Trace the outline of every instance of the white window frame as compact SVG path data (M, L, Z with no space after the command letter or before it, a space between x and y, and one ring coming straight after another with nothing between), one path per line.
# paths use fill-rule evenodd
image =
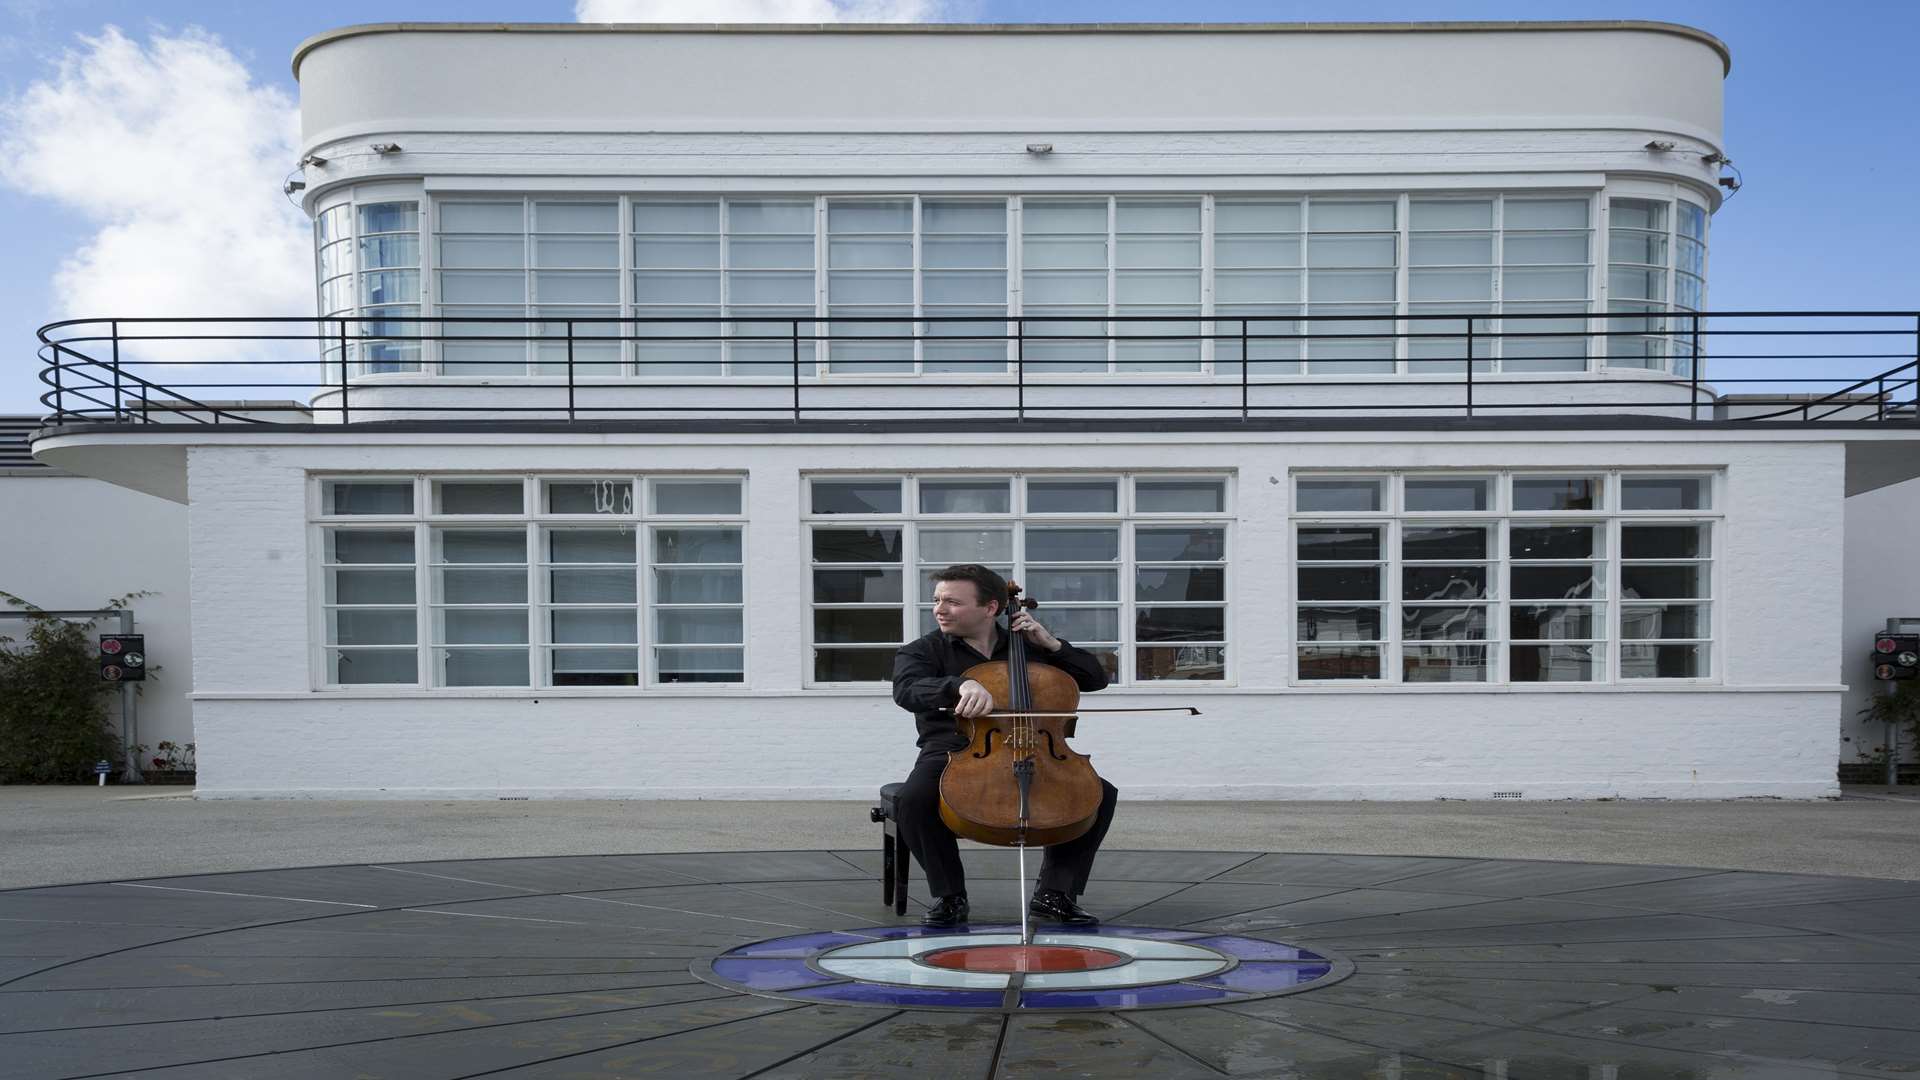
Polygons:
M1012 563L1016 581L1026 570L1026 527L1112 525L1119 533L1118 573L1120 594L1117 602L1075 602L1071 607L1118 609L1120 637L1116 643L1089 646L1116 649L1118 673L1110 685L1138 690L1233 687L1238 685L1235 580L1236 471L1200 471L1092 470L1080 472L979 469L959 471L915 470L862 473L840 470L802 474L802 567L807 577L807 598L797 627L806 651L803 686L809 689L869 689L884 685L876 681L824 681L814 678L812 574L812 534L815 527L901 529L902 602L867 606L897 608L909 633L902 642L849 643L847 648L891 649L920 637L920 610L929 605L920 573L918 530L922 527L1008 527L1012 533ZM1154 604L1221 609L1225 642L1195 646L1222 649L1224 672L1220 680L1161 679L1140 681L1135 670L1138 647L1179 647L1187 642L1143 643L1136 640L1137 593L1134 531L1142 525L1219 528L1223 531L1222 600ZM1010 479L1009 513L924 514L919 511L920 480ZM1114 479L1119 483L1115 512L1030 514L1025 512L1028 481ZM901 514L834 514L813 512L812 492L815 481L872 481L895 480L902 486ZM1177 512L1143 513L1136 508L1135 481L1217 480L1223 487L1223 510L1213 514ZM1045 625L1047 608L1043 606L1036 617ZM828 605L828 611L854 605Z
M648 692L735 693L751 679L751 614L748 555L750 497L747 474L738 472L420 473L411 471L394 473L313 471L307 475L310 689L319 692L378 694L395 690L452 693L581 693L617 696ZM529 677L527 685L451 686L444 683L439 653L450 646L435 642L433 529L460 528L525 530L527 599L523 606L529 619L526 645L472 647L528 650ZM627 526L635 532L637 686L554 685L551 668L552 647L546 616L552 609L542 541L549 528L598 524ZM414 539L416 681L412 683L339 683L328 680L327 613L325 555L327 530L362 528L411 529ZM692 604L697 607L740 607L742 676L737 682L661 682L655 648L676 648L657 641L652 572L659 565L652 557L652 539L657 527L708 527L738 529L742 544L740 604ZM324 484L334 481L412 483L415 512L409 515L323 515ZM741 509L737 515L676 515L651 512L652 483L677 480L736 482L741 490ZM548 482L610 481L631 483L635 505L629 514L547 514L541 502ZM431 503L435 483L448 481L519 482L522 494L521 514L439 514ZM585 604L590 608L622 608L625 604Z
M1635 468L1290 469L1288 486L1286 665L1288 687L1361 691L1383 686L1416 687L1422 692L1513 691L1548 692L1630 686L1725 685L1725 633L1722 564L1726 541L1726 470L1718 466ZM1602 634L1591 639L1605 646L1603 670L1590 682L1513 681L1510 676L1512 555L1508 543L1509 526L1528 522L1597 524L1605 544L1604 597L1595 604L1595 621ZM1408 525L1486 523L1489 527L1489 574L1488 678L1480 682L1405 682L1401 676L1404 650L1401 543ZM1298 596L1298 569L1327 563L1300 561L1297 535L1301 526L1362 525L1381 527L1382 609L1381 677L1373 679L1305 679L1299 673L1299 640L1297 610L1307 603ZM1621 677L1622 608L1642 601L1625 601L1621 595L1623 525L1635 524L1708 525L1709 553L1704 559L1636 559L1661 565L1698 561L1706 566L1704 597L1689 601L1707 605L1710 636L1704 639L1635 639L1637 643L1706 643L1708 676L1699 678ZM1485 512L1408 512L1405 508L1405 478L1484 477L1494 479L1493 501ZM1514 478L1599 477L1602 487L1601 507L1586 511L1514 511L1511 501ZM1386 480L1382 509L1373 512L1311 513L1298 511L1297 484L1299 480ZM1698 478L1706 480L1707 508L1696 511L1621 510L1622 481L1646 478Z

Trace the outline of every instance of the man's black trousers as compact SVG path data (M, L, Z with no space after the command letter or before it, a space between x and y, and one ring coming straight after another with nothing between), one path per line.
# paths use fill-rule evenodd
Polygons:
M921 865L933 898L967 891L956 837L939 816L939 782L947 763L947 750L924 750L896 798L896 825L899 836ZM1045 848L1038 880L1039 889L1053 889L1076 897L1085 891L1093 861L1114 816L1118 790L1102 779L1103 797L1093 825L1085 834L1069 842Z

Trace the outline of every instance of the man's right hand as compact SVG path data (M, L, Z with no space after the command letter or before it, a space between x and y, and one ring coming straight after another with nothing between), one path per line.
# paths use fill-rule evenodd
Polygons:
M994 704L990 692L979 681L969 679L962 683L959 689L959 698L952 710L956 716L967 718L982 716L991 712Z

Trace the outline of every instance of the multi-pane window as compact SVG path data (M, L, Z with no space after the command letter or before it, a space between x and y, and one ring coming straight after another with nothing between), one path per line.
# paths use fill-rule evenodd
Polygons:
M1660 317L1665 313L1692 314L1704 306L1707 213L1703 207L1685 200L1669 201L1617 197L1609 201L1609 310L1627 317L1609 318L1608 362L1614 366L1668 369L1680 376L1691 376L1699 347L1690 318Z
M413 200L336 205L316 215L315 232L323 356L337 377L343 336L353 351L351 375L418 371L420 358L421 264L418 206Z
M1367 337L1373 333L1394 334L1398 256L1397 203L1392 199L1346 201L1314 199L1307 204L1307 288L1308 314L1307 371L1311 374L1351 375L1395 372L1395 341L1390 337ZM1313 317L1338 316L1337 320Z
M1711 676L1711 595L1712 477L1706 474L1567 473L1347 475L1299 474L1295 482L1296 671L1302 681L1582 682Z
M523 477L325 478L317 486L323 628L322 685L383 683L438 686L626 686L700 682L740 682L744 680L743 491L738 477Z
M813 198L637 199L632 203L633 314L644 321L635 326L637 371L643 375L791 375L794 361L795 330L811 339L815 312L815 207ZM814 352L809 339L803 355L810 372Z
M1202 371L1199 316L1202 312L1202 201L1198 198L1029 198L1022 206L1022 308L1028 340L1023 360L1034 373L1089 372ZM1114 342L1105 341L1109 317L1113 317Z
M903 198L831 199L826 204L828 314L833 317L827 349L828 371L849 375L926 372L1005 372L1007 368L1007 212L1005 199ZM916 313L929 321L915 324ZM916 331L925 339L916 345Z
M1299 324L1292 320L1301 314L1304 279L1303 203L1297 199L1219 198L1214 201L1214 309L1217 316L1243 316L1245 320L1223 319L1215 323L1215 372L1240 375L1242 359L1252 357L1251 375L1299 375L1301 348Z
M1591 289L1588 199L1503 196L1474 199L1420 198L1410 199L1408 311L1409 315L1473 317L1475 370L1518 372L1587 370L1586 321ZM1422 336L1408 342L1409 370L1416 372L1461 372L1467 349L1466 337ZM1465 330L1467 318L1410 319L1409 332L1422 335L1448 335Z
M515 199L507 200L449 200L438 203L437 253L440 311L447 318L441 363L444 374L483 375L566 374L570 337L575 376L617 375L621 372L618 321L621 315L617 201Z
M812 591L813 682L879 682L890 677L894 652L902 642L933 630L930 574L950 564L978 562L1021 584L1025 595L1041 603L1035 617L1061 637L1098 656L1115 680L1135 682L1226 679L1227 611L1227 485L1224 477L927 474L918 476L818 476L808 479L807 523Z

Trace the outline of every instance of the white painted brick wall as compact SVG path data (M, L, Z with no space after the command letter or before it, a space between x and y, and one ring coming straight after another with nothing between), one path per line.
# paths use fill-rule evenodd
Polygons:
M1147 716L1088 717L1076 742L1132 798L1486 798L1494 791L1522 790L1527 797L1833 796L1834 720L1838 709L1842 446L1680 440L1614 433L1599 439L1302 436L1285 443L1233 436L1042 435L1016 446L984 438L566 436L493 434L466 444L449 435L368 435L362 441L198 446L190 457L201 794L214 797L262 795L441 797L863 797L910 765L913 722L884 694L801 690L807 663L805 550L798 518L802 471L887 468L1232 468L1238 475L1230 636L1238 643L1239 687L1183 687L1101 694L1101 705L1197 703L1206 714L1196 721ZM607 690L309 692L306 471L664 471L738 468L749 473L749 685L710 692ZM1292 570L1286 562L1290 468L1524 468L1725 467L1729 493L1719 554L1729 686L1687 688L1530 686L1291 689L1283 682L1292 621Z

